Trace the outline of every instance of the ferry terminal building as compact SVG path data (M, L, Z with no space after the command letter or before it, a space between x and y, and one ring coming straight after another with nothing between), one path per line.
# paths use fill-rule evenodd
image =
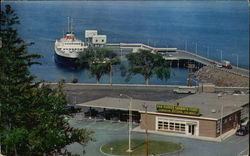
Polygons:
M146 129L157 132L170 133L193 136L200 136L204 137L215 138L239 126L242 120L249 117L249 94L242 94L238 95L226 94L219 95L215 93L197 93L186 97L171 101L147 101L135 99L132 99L132 117L134 122L139 122L140 129ZM130 99L124 98L116 98L107 97L75 105L85 111L90 109L94 110L98 110L101 112L113 111L120 112L118 118L124 121L128 120L128 111ZM147 113L143 106L147 105Z

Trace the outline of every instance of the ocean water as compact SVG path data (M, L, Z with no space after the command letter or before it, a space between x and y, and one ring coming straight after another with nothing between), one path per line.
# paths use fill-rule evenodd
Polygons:
M84 31L87 29L97 29L100 34L106 34L108 37L108 42L115 43L123 42L127 43L140 42L158 47L175 47L179 49L185 49L185 42L187 42L187 50L195 52L197 43L197 54L217 60L220 60L220 52L222 49L223 59L227 60L236 65L237 55L239 59L239 66L249 69L249 7L246 1L100 1L34 1L26 1L24 2L4 2L4 4L11 4L16 11L22 24L17 27L21 37L28 42L36 42L33 46L29 47L30 53L37 53L44 56L41 60L42 64L31 67L31 73L37 75L37 80L42 80L54 82L63 78L70 82L74 76L79 79L79 82L94 83L95 79L90 77L88 71L84 70L77 71L63 68L56 65L54 61L54 43L56 39L61 38L67 27L67 17L72 17L74 20L74 28L77 38L84 39ZM174 73L168 81L161 81L154 77L151 79L150 84L187 84L187 69L173 68ZM127 83L144 84L143 78L139 75L135 77L129 82L125 82L123 77L120 76L119 68L115 68L113 76L113 83ZM100 83L109 83L109 76L104 76ZM207 50L209 46L209 53Z

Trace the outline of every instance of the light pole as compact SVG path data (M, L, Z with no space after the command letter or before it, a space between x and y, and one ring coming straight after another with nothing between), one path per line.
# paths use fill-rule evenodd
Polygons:
M191 42L191 44L195 44L195 53L197 56L198 52L198 43L196 42Z
M238 68L238 56L240 55L236 54L232 54L233 56L236 55L237 59L237 70Z
M146 136L145 140L146 144L145 142L146 146L146 156L148 156L149 152L148 151L149 147L148 146L148 129L147 125L148 127L147 122L147 110L148 106L145 104L142 105L145 110L145 116L146 114L145 119L145 132Z
M120 57L122 60L122 54L123 56L122 52L122 48L120 48Z
M196 41L196 50L195 51L197 56L198 50L198 45Z
M222 58L223 52L224 51L220 50L221 57L221 61L222 63Z
M204 46L207 50L207 58L209 58L209 49L210 51L209 46Z
M220 60L222 63L223 55L223 51L218 49L216 49L216 51L220 52Z
M221 117L220 130L220 138L222 142L222 137L223 131L222 133L223 127L223 110L224 106L222 101L221 106L221 111L220 109L221 113L220 115ZM222 94L220 93L217 95L219 100L219 98L222 98Z
M186 39L185 42L185 51L187 51L187 44L188 44Z
M128 144L129 146L127 152L132 152L133 150L131 148L131 137L132 123L132 110L131 112L132 106L132 97L129 96L125 94L120 94L120 96L125 96L129 98L130 99L129 106L129 128L128 133L129 139Z

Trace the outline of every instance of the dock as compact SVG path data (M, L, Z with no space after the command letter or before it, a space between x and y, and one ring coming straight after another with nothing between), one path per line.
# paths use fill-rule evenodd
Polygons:
M222 63L205 57L204 57L188 51L182 50L175 48L160 48L154 47L141 43L107 43L106 46L115 49L119 49L121 56L132 52L136 52L140 49L143 49L151 51L157 53L161 53L163 54L165 59L170 61L173 63L177 64L177 66L184 62L193 61L196 65L199 68L203 66L209 66L213 68L216 68L223 71L241 76L245 77L249 77L249 71L250 70L239 67L232 65L232 69L223 68L216 66Z

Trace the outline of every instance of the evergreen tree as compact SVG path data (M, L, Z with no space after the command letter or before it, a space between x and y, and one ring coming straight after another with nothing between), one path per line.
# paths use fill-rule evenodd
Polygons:
M28 67L33 64L38 63L31 60L34 58L39 58L39 55L29 54L27 52L27 45L22 39L18 37L17 31L12 26L19 23L18 18L14 12L11 8L10 5L6 5L5 11L1 11L0 22L0 34L2 41L2 46L0 50L0 83L1 81L0 90L1 94L0 95L1 118L0 122L1 126L1 139L2 148L6 151L11 151L17 153L18 146L22 147L28 133L27 129L23 128L23 114L22 114L25 110L24 104L30 99L29 93L30 93L29 89L36 86L32 82L34 76L29 75Z
M39 87L39 83L34 83L34 76L30 75L29 68L32 64L40 64L33 60L40 58L40 55L30 54L27 51L28 44L23 41L18 35L17 30L14 28L15 24L19 24L18 17L12 9L10 5L6 5L5 10L1 11L0 20L0 34L2 41L2 45L0 49L0 112L0 140L1 150L0 152L6 155L21 155L25 156L32 155L40 155L64 153L70 155L65 148L69 144L77 142L84 145L85 144L92 139L91 134L92 132L82 129L75 129L71 127L65 119L65 115L69 115L69 113L66 109L67 103L65 96L63 93L61 83L57 89L50 89L49 86L43 85Z
M128 69L127 80L129 80L131 79L133 75L140 74L144 77L145 83L147 86L149 83L149 81L152 76L155 75L160 79L163 80L165 79L166 81L170 76L170 72L169 65L168 61L165 60L162 55L158 53L156 54L149 52L151 51L140 49L139 52L126 55L126 57L128 60L129 65Z

